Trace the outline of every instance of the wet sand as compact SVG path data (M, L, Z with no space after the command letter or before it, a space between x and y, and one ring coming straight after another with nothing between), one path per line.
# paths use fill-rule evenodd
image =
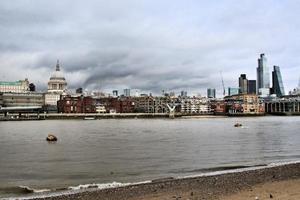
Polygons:
M270 167L261 169L249 170L241 172L229 173L217 175L169 180L158 180L150 183L123 187L92 191L87 191L79 193L59 196L55 197L39 198L41 199L54 200L77 199L83 199L87 200L91 199L112 200L144 200L185 199L196 200L196 199L219 200L228 200L251 199L259 198L257 199L270 199L270 193L274 199L300 199L300 163L295 163L286 165Z

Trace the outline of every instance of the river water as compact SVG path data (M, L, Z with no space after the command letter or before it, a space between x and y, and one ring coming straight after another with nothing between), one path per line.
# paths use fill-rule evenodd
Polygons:
M300 117L254 117L252 118L202 118L180 119L114 119L92 120L56 120L34 121L0 122L0 197L20 195L16 189L20 186L27 186L38 189L65 188L69 186L77 186L81 184L122 182L123 183L145 181L165 177L174 177L199 174L205 172L214 171L231 168L300 160ZM58 137L57 143L48 143L45 139L50 132ZM232 127L237 122L243 123L243 127L239 128Z

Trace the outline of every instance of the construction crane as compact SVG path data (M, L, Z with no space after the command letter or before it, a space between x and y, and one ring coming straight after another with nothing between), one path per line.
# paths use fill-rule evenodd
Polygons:
M220 71L221 78L222 80L223 92L223 96L225 96L225 89L224 82L223 78L222 71Z

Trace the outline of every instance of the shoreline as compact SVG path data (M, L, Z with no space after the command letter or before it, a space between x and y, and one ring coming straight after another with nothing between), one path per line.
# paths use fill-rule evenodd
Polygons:
M88 113L82 114L84 113L76 114L62 114L57 113L53 114L40 114L39 117L21 118L1 118L0 116L0 121L29 121L52 120L90 120L113 119L175 119L199 119L204 118L202 119L209 118L211 119L216 118L238 118L261 117L267 117L271 116L278 117L283 117L300 116L300 115L275 115L265 114L263 115L259 114L231 115L221 115L207 114L191 115L181 114L177 114L173 117L169 116L169 114L165 113L127 113L105 114L96 114Z
M116 200L133 200L176 199L205 199L212 200L223 199L229 196L236 195L246 190L252 190L252 188L260 184L273 184L277 183L295 181L300 183L300 162L296 162L294 163L285 163L278 165L273 165L262 167L256 167L218 172L195 176L185 177L176 179L170 178L166 178L154 180L151 182L144 183L105 189L89 189L72 193L55 196L41 196L37 195L30 197L25 197L25 199L50 200L84 199L85 200L93 199ZM19 197L18 199L23 199Z

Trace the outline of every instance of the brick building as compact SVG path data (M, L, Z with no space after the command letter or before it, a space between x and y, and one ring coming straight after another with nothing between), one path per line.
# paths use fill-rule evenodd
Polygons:
M96 113L96 110L95 101L92 97L76 96L65 96L57 102L58 112L61 113Z
M231 114L264 114L265 110L264 109L264 103L261 101L260 100L257 95L253 94L241 94L237 95L234 95L225 97L226 111L226 113Z

